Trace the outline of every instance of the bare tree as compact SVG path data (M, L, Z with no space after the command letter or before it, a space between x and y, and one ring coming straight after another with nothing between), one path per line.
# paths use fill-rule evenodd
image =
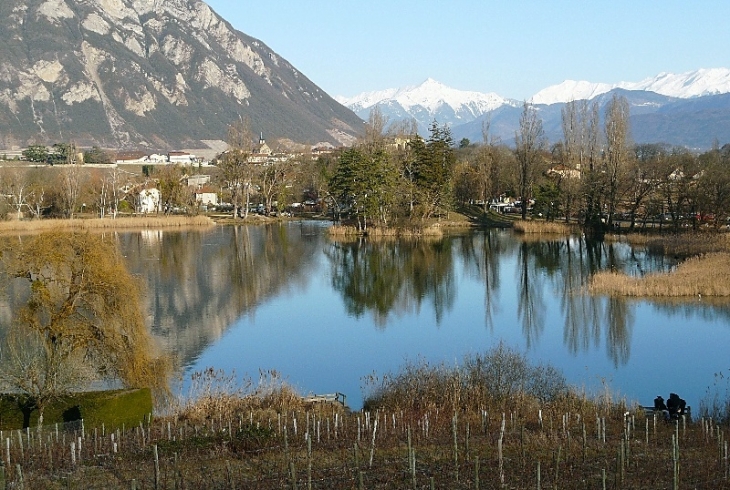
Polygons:
M383 114L379 106L375 105L371 110L369 116L368 121L365 127L365 133L364 142L365 146L372 150L373 148L384 145L384 139L386 127L388 123L388 117Z
M265 204L267 212L271 212L274 199L278 196L283 196L286 190L286 186L290 181L293 170L293 162L287 161L285 162L277 162L263 167L259 176L259 180L261 187L261 192L267 204ZM283 199L276 199L281 203Z
M605 124L606 147L605 158L606 195L607 223L610 228L620 196L621 186L625 179L631 155L631 150L629 122L629 106L627 98L614 94L606 109Z
M580 177L580 184L575 192L582 192L581 206L580 210L584 217L583 227L589 233L599 232L603 227L601 220L603 190L605 182L603 170L600 166L601 144L599 109L597 101L590 105L585 99L581 101L571 101L566 104L562 112L563 144L563 163L571 170L578 170Z
M63 167L61 171L62 196L65 214L69 219L73 219L78 202L81 186L81 174L76 164L71 164Z
M26 171L19 169L6 169L3 180L5 196L9 196L10 203L15 210L17 219L20 220L23 216L23 209L28 207L27 201L29 190L29 186L26 177Z
M236 219L239 215L239 209L243 197L244 205L243 217L247 217L248 213L251 192L252 166L249 160L252 147L252 133L249 119L241 119L229 126L227 141L229 148L221 157L218 164L223 179L231 192L231 199L233 206L233 215Z
M112 216L112 218L116 219L119 209L119 204L123 197L123 192L121 188L123 178L122 171L117 168L119 167L114 167L108 171L107 178L109 185L110 201Z
M544 145L544 133L541 120L534 106L524 101L523 110L519 124L519 130L515 135L516 148L515 153L518 164L519 190L522 202L521 219L526 219L528 204L531 197L531 188L540 158L540 154Z

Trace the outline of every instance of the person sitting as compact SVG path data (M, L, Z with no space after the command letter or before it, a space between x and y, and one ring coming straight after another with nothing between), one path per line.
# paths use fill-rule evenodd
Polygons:
M657 412L662 412L668 409L667 408L667 407L662 396L657 396L654 400L654 411Z
M683 399L679 398L678 405L679 405L678 410L679 415L684 415L687 413L686 408L686 401Z
M682 412L679 410L684 410L684 406L686 406L686 404L676 393L671 393L669 398L666 403L667 408L671 419L678 419Z

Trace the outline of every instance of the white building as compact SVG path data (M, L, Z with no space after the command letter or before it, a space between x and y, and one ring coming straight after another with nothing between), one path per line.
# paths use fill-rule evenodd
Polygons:
M159 213L161 210L161 194L159 190L155 188L151 188L147 189L142 189L137 196L137 212L144 214Z

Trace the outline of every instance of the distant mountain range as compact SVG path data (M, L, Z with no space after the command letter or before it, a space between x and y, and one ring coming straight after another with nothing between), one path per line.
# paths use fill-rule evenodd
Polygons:
M640 82L623 82L614 84L568 81L541 90L529 100L537 106L548 141L555 142L562 140L561 109L567 101L585 99L598 101L602 110L615 92L627 98L631 108L631 125L633 138L636 143L665 143L697 149L708 149L716 142L722 144L730 142L730 69L718 68L700 70L679 74L664 73ZM490 134L509 144L513 143L522 110L522 101L504 98L496 94L460 91L430 79L418 86L364 93L351 98L335 97L366 121L373 106L379 106L383 114L392 122L403 119L416 119L422 134L426 134L428 126L434 121L449 125L456 140L467 138L473 142L482 141L482 129L485 122L489 122Z
M40 143L73 142L81 146L98 146L116 149L146 149L205 148L201 141L225 139L228 125L242 117L250 119L254 134L263 133L269 142L279 138L310 144L327 143L337 146L351 143L365 126L356 115L335 101L292 65L260 41L237 31L201 0L1 0L0 17L6 20L0 32L0 148L10 149Z

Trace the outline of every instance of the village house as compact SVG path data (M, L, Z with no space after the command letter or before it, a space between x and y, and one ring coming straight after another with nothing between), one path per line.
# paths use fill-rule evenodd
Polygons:
M182 151L170 151L168 154L168 159L169 163L174 164L178 163L179 164L189 165L196 162L196 157L188 152Z
M210 175L199 174L201 175L198 175L187 176L187 185L190 187L194 187L198 189L206 184L210 183L211 179Z
M581 175L580 170L573 168L560 164L554 166L547 170L546 175L549 177L556 177L561 179L566 178L571 178L580 179Z
M196 190L194 194L196 203L200 205L209 206L218 206L218 196L216 191L213 187L209 186L202 186L200 189Z
M125 152L117 152L115 159L115 164L142 164L147 162L147 156L144 152L138 151L127 151Z
M137 213L146 214L159 213L161 210L161 194L158 189L151 187L149 188L143 188L133 194L135 202L135 209Z

